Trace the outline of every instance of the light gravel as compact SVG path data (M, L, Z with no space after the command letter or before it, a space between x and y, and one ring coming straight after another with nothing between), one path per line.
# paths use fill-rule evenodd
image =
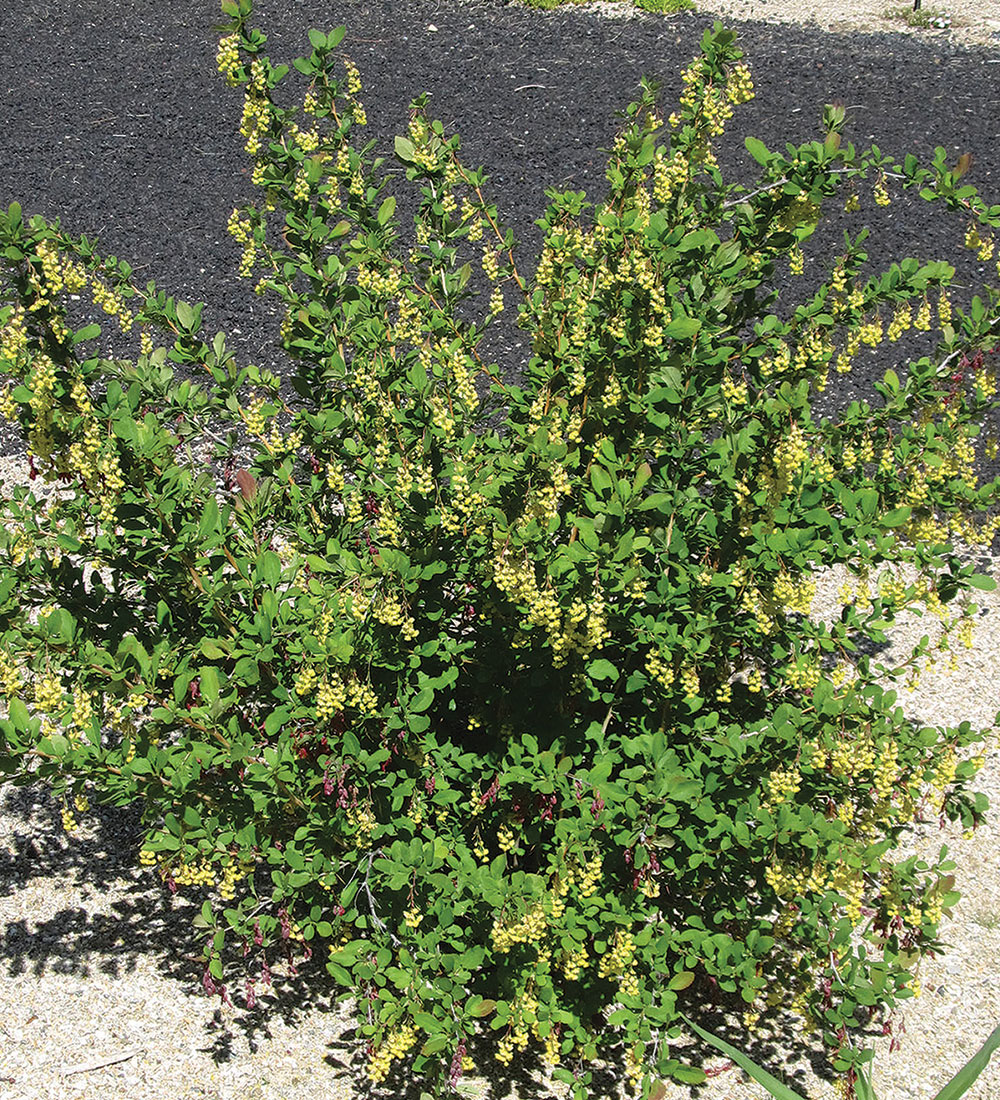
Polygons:
M698 0L698 11L717 15L724 20L756 21L783 24L799 24L839 34L866 33L894 33L928 41L946 40L963 47L1000 48L1000 5L994 0L922 0L922 14L929 15L939 13L945 17L945 27L918 28L908 23L900 13L913 14L913 0Z

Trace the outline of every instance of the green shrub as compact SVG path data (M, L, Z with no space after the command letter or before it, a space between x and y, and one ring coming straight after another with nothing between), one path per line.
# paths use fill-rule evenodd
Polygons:
M266 369L235 363L221 335L202 343L200 309L132 284L130 268L14 206L0 217L2 410L23 432L35 481L7 489L0 540L0 676L7 702L0 728L0 765L16 784L44 780L65 797L67 828L89 798L141 806L147 831L141 856L173 887L204 893L205 988L226 997L225 973L322 950L328 971L356 1001L373 1081L402 1059L432 1089L458 1078L473 1036L491 1033L499 1063L529 1047L583 1098L594 1059L622 1043L631 1081L704 1079L670 1044L701 1005L741 1006L747 1022L789 1006L821 1030L843 1074L858 1061L847 1030L911 995L914 965L937 941L940 912L953 901L944 853L934 865L892 859L901 832L922 812L978 823L986 801L964 790L979 763L960 754L984 735L968 727L924 729L905 718L867 651L905 606L941 613L955 642L971 629L970 588L990 585L959 559L952 540L991 542L998 483L978 486L979 426L995 402L994 295L951 318L948 264L908 259L862 282L864 232L846 244L817 293L780 318L768 283L814 231L824 202L870 188L879 204L898 183L971 218L968 240L985 255L998 219L938 156L930 170L840 145L843 109L827 108L824 139L779 153L747 139L761 176L750 188L723 183L712 144L753 86L731 33L715 26L686 72L679 110L664 121L646 83L608 157L608 199L593 208L581 192L550 193L540 264L528 278L484 185L419 99L394 153L420 194L413 240L399 229L381 158L355 141L365 123L357 68L337 63L343 32L310 32L311 53L293 63L309 84L299 109L277 106L271 93L289 71L268 61L247 0L227 0L219 69L246 92L242 128L263 202L233 212L228 229L245 246L240 271L286 303L281 345L295 358L294 394ZM810 404L835 373L911 325L929 331L933 309L942 334L931 354L876 383L877 397L819 421ZM482 336L515 301L533 351L524 379L480 356ZM102 356L97 325L74 326L83 292L141 346L129 360ZM832 624L807 617L817 573L840 562L853 573ZM926 639L894 676L909 675L933 654Z

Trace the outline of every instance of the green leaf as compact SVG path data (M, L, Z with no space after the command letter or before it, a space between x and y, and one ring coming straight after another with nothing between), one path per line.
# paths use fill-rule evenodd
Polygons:
M277 586L280 580L282 568L280 559L277 554L272 551L268 550L261 557L259 566L260 574L265 584L273 588Z
M310 43L315 50L325 50L327 47L327 38L324 33L316 29L311 29L307 32Z
M394 147L397 157L403 162L408 164L413 163L415 156L415 149L411 141L401 136L395 136Z
M665 512L667 507L672 506L674 501L674 494L661 492L651 494L642 501L638 506L638 510L643 511L656 509L660 509Z
M989 576L982 574L973 574L965 578L967 582L973 588L985 591L992 591L996 589L997 583L995 579Z
M686 233L677 246L678 251L688 251L703 248L708 244L714 248L719 242L719 238L711 229L703 228Z
M410 701L409 707L410 713L419 713L428 709L433 701L434 695L433 688L425 687Z
M860 1066L858 1069L858 1075L855 1087L857 1100L877 1100L874 1090L871 1083L869 1071L870 1066Z
M888 528L892 528L901 526L907 522L910 518L912 511L911 506L901 506L885 514L881 519L882 525Z
M204 506L199 526L199 534L201 538L205 538L218 530L219 524L219 508L214 496L210 496Z
M127 442L135 444L138 438L138 431L136 423L130 418L125 415L115 420L113 427L116 435L121 439Z
M694 336L699 330L701 326L700 319L681 315L671 320L664 328L664 335L676 339L685 339Z
M353 940L338 950L330 953L329 960L342 964L351 965L355 963L360 953L368 949L370 945L367 940Z
M396 200L394 196L388 196L382 203L378 211L377 218L379 226L385 226L393 216L396 206Z
M652 468L648 462L643 462L637 471L632 486L632 491L633 495L638 494L652 476Z
M178 301L176 304L176 313L178 321L183 329L190 332L195 324L195 313L191 306L184 302Z
M613 481L609 473L600 464L595 464L591 467L590 476L592 485L597 492L601 493L611 488Z
M946 1085L939 1092L933 1100L957 1100L966 1093L987 1066L993 1054L1000 1046L1000 1025L998 1025L987 1038L981 1047Z
M18 732L26 732L30 729L31 723L29 713L25 704L19 697L11 698L8 704L8 711L10 719L13 723L15 728Z
M688 988L694 980L695 974L689 971L681 971L673 975L668 984L669 990L678 991Z
M756 162L765 167L771 158L771 155L762 141L749 135L745 140L745 147Z
M707 1075L704 1070L697 1067L680 1065L673 1069L671 1074L675 1079L684 1083L693 1084L701 1084L707 1079Z
M601 658L590 663L587 668L588 675L594 680L608 680L617 681L619 674L618 670L611 662L606 659Z
M767 1089L776 1100L806 1100L801 1095L790 1089L766 1070L752 1061L729 1043L700 1027L682 1013L681 1017L694 1032L737 1064L755 1080Z
M338 983L342 988L351 989L354 987L354 979L348 970L333 961L328 961L326 967L327 971Z
M71 340L71 344L75 346L80 343L90 340L100 335L101 331L101 327L98 323L93 323L78 330L74 333Z
M219 683L218 672L214 666L204 666L198 671L200 691L202 696L207 702L212 703L218 699L219 693Z

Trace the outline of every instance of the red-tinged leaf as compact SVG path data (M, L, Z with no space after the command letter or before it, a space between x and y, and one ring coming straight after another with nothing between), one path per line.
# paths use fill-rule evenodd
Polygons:
M234 476L244 500L251 501L255 498L257 491L257 483L252 474L245 470L241 470Z

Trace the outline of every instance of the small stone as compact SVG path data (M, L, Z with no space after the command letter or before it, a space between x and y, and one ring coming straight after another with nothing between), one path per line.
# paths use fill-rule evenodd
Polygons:
M438 29L436 25L432 24L428 24L427 28L428 32L437 32Z

